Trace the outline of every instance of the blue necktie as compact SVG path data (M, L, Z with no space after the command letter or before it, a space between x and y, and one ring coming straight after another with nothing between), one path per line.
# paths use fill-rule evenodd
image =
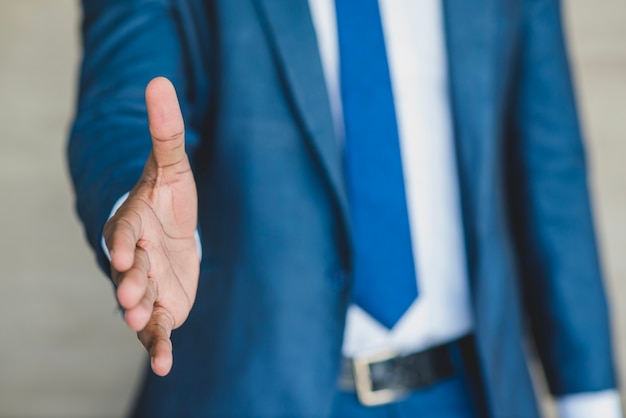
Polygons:
M382 27L377 0L335 0L339 43L341 91L344 117L345 139L344 155L348 196L352 218L353 246L353 287L355 302L379 322L391 329L417 297L416 273L413 257L396 118Z

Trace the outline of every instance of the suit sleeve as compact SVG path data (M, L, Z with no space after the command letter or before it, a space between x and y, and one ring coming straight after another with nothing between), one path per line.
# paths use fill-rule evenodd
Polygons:
M537 350L542 361L551 392L556 395L598 391L615 387L607 304L603 287L590 206L585 158L563 35L558 0L530 0L525 2L520 43L521 53L513 129L514 140L510 155L510 199L520 258L525 303Z
M68 148L69 167L75 191L77 211L85 227L88 239L97 255L101 267L108 273L108 262L100 247L102 229L116 200L132 188L140 176L147 157L151 149L144 95L146 85L154 76L165 76L171 79L176 87L186 121L186 138L188 150L192 153L198 142L196 129L189 121L189 79L179 13L171 0L84 0L82 33L83 51L76 116L71 130Z

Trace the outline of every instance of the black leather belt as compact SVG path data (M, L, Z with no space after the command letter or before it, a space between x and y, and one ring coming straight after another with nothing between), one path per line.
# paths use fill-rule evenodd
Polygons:
M392 402L401 399L416 389L425 388L453 375L455 370L450 351L452 345L458 342L453 342L406 355L400 355L392 351L381 351L352 358L344 358L339 383L340 389L346 391L355 391L361 403L370 406Z

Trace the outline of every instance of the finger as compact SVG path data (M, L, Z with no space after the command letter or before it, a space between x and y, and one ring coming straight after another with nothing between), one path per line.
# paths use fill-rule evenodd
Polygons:
M150 268L150 264L147 252L141 248L136 246L133 266L126 272L120 275L117 282L118 286L117 291L117 298L121 306L126 310L131 309L138 305L144 297L148 289L148 275Z
M184 124L177 96L174 87L170 81L163 77L157 77L147 85L145 94L147 107L150 131L152 137L153 149L153 154L158 167L165 167L173 165L181 161L185 158L184 140Z
M140 301L137 305L125 311L124 317L127 324L133 331L139 331L145 328L148 324L153 314L155 301L157 300L158 294L155 281L148 279L146 291Z
M128 211L121 216L115 215L106 225L103 233L111 258L111 267L119 272L126 272L134 265L135 251L138 240L142 233L142 222L140 217L134 212Z
M171 369L173 361L172 350L172 344L170 338L172 329L174 322L170 314L166 311L156 309L149 323L142 331L138 333L138 337L148 352L151 358L151 366L154 373L160 376L164 376L168 374Z

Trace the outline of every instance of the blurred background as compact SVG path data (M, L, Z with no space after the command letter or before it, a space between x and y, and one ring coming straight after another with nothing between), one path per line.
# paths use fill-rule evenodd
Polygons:
M75 215L64 155L66 134L72 116L79 51L80 12L76 0L1 0L0 5L0 213L0 417L120 417L127 410L144 361L143 351L134 334L126 329L118 313L109 282L96 268ZM626 5L623 0L563 0L565 16L582 117L587 138L595 210L613 316L617 355L621 368L622 381L626 382L626 168ZM549 416L553 415L552 405L546 399L545 406Z

